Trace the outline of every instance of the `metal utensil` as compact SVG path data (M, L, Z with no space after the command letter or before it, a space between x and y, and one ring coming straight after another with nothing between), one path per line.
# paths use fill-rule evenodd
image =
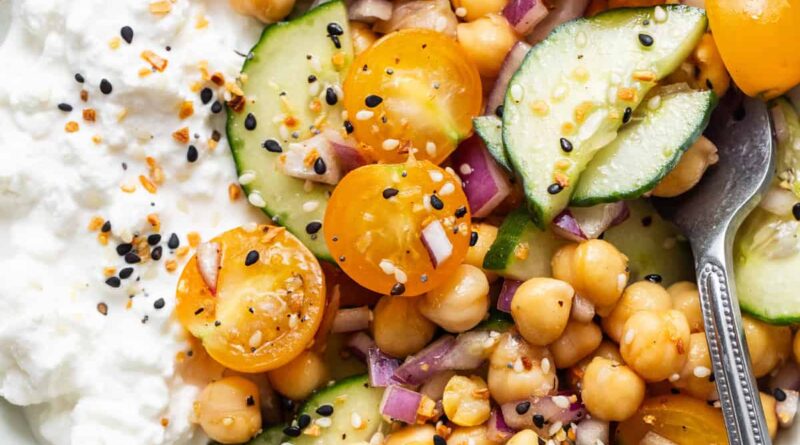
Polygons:
M673 199L655 199L655 204L661 214L676 223L690 241L695 257L696 272L707 339L717 387L730 445L767 445L771 443L767 430L763 411L749 361L749 352L743 336L741 317L730 267L732 245L735 234L743 219L756 205L759 197L769 185L774 166L774 145L768 110L763 102L730 93L721 103L713 115L705 135L718 146L720 161L707 172L700 184L688 193Z

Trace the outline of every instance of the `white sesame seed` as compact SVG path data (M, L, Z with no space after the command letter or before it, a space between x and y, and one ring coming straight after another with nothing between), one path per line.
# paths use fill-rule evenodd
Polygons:
M361 110L356 113L356 119L360 121L363 121L371 119L374 115L374 112L369 110Z
M329 417L321 417L316 420L315 423L322 428L327 428L331 426L332 424L332 419Z
M318 208L319 206L319 202L317 201L307 201L303 203L303 210L306 212L312 212Z
M383 443L384 440L384 436L382 432L377 432L370 438L369 445L379 445Z
M633 342L635 334L633 329L629 329L626 333L623 340L624 344L630 344Z
M455 186L450 182L446 182L442 187L439 192L439 195L443 196L447 196L455 191Z
M297 314L293 313L288 317L289 319L289 327L291 328L295 328L297 325L299 321Z
M279 127L279 134L282 140L288 140L290 136L290 132L287 126L283 124L282 123Z
M562 422L554 422L550 427L548 431L549 435L552 436L556 434L561 428L563 426Z
M446 29L447 25L447 20L444 16L440 16L436 19L435 26L435 30L438 32L442 32Z
M405 284L407 281L407 277L406 273L399 268L395 268L394 275L396 280L400 283L401 283Z
M437 149L436 144L430 141L429 140L426 144L426 152L430 157L434 157L437 153Z
M458 175L455 172L452 168L448 166L449 167L445 167L445 171L449 174L455 179L459 179Z
M541 362L541 367L542 371L546 374L551 370L551 364L549 359L548 358L544 358Z
M462 18L466 16L467 14L467 9L463 7L457 7L455 11L456 16Z
M523 99L524 91L522 87L518 84L515 84L511 86L509 90L511 98L517 103L518 103Z
M256 179L256 175L255 172L249 171L244 171L239 177L239 183L242 185L246 185L251 183Z
M262 208L266 206L266 202L264 200L258 192L253 192L248 195L248 200L250 204L256 207Z
M316 96L320 93L321 89L321 86L319 82L314 82L309 85L309 94L312 96Z
M332 87L337 96L340 101L344 99L344 93L340 85L336 84L335 83Z
M259 347L262 344L263 336L261 329L254 332L249 339L249 345L251 348L255 348Z
M351 426L355 429L360 429L363 424L362 418L361 417L357 412L353 412L352 414L351 412Z
M708 368L704 366L696 366L693 371L693 375L698 378L705 378L711 375L711 370Z
M667 18L667 14L665 10L660 6L656 6L654 12L654 18L656 22L662 22L666 20Z
M382 144L382 148L387 151L391 151L396 149L400 145L400 141L396 139L385 139Z
M552 97L557 100L562 99L566 96L567 92L567 88L563 85L559 85L553 90Z
M234 421L233 417L227 416L223 418L222 423L223 425L227 427L233 425Z
M309 61L313 70L317 72L321 71L321 65L320 60L316 57L312 55Z
M442 173L440 171L434 170L429 170L428 172L430 177L432 181L437 182L438 182L442 181L444 177Z
M514 372L518 373L522 373L524 371L524 367L522 361L520 357L519 357L514 361L513 366L513 368Z
M661 104L661 97L660 95L656 95L654 96L648 100L647 107L651 110L655 110L659 108Z
M566 409L570 407L570 402L568 398L564 396L556 396L552 398L553 403L558 407L562 409Z
M680 375L677 373L675 373L671 375L668 380L673 383L678 381L679 379L680 381Z
M388 275L390 275L394 273L395 268L394 264L390 261L386 259L382 259L379 264L379 266L384 273Z
M469 164L465 163L459 166L459 172L465 175L470 175L473 171L473 170Z
M577 34L576 39L576 45L579 47L583 47L586 45L587 41L587 37L585 33L581 31Z
M368 212L364 212L362 216L363 220L369 222L375 221L374 220L375 218L373 214Z

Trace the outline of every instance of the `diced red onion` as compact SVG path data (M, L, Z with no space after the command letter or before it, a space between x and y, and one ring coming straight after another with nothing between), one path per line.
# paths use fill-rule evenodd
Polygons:
M798 404L800 399L798 391L790 390L783 390L786 396L784 400L776 402L776 414L780 425L785 428L790 427L793 423L798 410Z
M411 424L416 423L417 413L423 396L419 393L399 386L392 385L387 387L384 393L380 406L380 413L389 418Z
M496 407L491 410L491 414L487 424L488 425L486 437L490 442L504 443L513 436L515 431L507 425L504 419L502 411Z
M476 135L463 142L452 156L453 165L462 181L463 187L472 213L472 217L479 218L487 216L501 203L508 197L512 189L507 175L491 156L480 137Z
M609 444L610 426L608 422L602 421L595 419L585 419L577 424L576 433L576 441L575 445L597 445L598 443Z
M690 6L701 9L705 9L705 0L680 0L680 3L685 5Z
M376 32L384 34L403 29L430 29L455 38L458 20L452 8L449 0L395 0L392 14L389 20L377 22L374 28Z
M378 20L388 20L392 17L393 6L391 2L387 0L355 0L348 8L348 16L350 20L358 21L366 23L373 23Z
M452 254L453 250L453 246L446 233L440 221L437 219L431 222L422 229L421 234L421 240L428 253L434 268L438 268L438 266L446 261Z
M505 58L493 87L487 99L485 111L485 115L495 115L496 111L499 106L503 105L508 87L509 82L511 78L517 71L524 60L531 47L530 45L524 42L517 42L508 53Z
M410 356L395 372L393 377L395 381L405 384L414 385L420 385L433 375L442 370L441 363L443 359L455 347L455 338L451 335L444 335L432 343L414 356Z
M589 300L577 294L576 294L573 300L570 317L576 321L583 323L587 323L593 320L596 313L594 304Z
M503 404L501 407L506 424L510 427L517 430L529 428L541 433L546 434L549 427L558 422L564 425L571 423L577 423L585 417L586 413L584 406L580 403L573 403L569 402L570 395L563 394L555 396L535 397L525 400ZM541 415L547 423L543 429L538 428L533 422L533 416L537 414ZM520 415L517 411L517 404L525 401L530 402L530 408L524 413Z
M369 348L376 348L377 346L372 338L364 332L358 332L354 334L347 340L346 345L356 356L362 359L367 359Z
M288 147L280 157L277 166L282 173L295 178L334 185L339 182L343 174L331 143L324 132L302 142L290 143ZM324 171L320 174L317 169L317 161L311 163L307 162L308 156L313 156L316 151L316 157L324 166Z
M444 390L449 381L456 373L451 370L446 370L438 373L431 377L420 387L419 392L433 400L438 401L442 399Z
M343 175L351 171L368 163L367 158L358 150L356 141L351 138L343 138L339 132L331 130L325 130L322 134L328 141L339 168Z
M558 0L551 3L548 15L537 25L527 39L531 43L537 43L546 37L558 26L564 23L583 16L584 12L589 4L589 0Z
M782 107L778 104L771 107L770 112L776 137L779 143L785 142L790 136L790 132L787 120Z
M551 227L552 231L559 236L565 239L576 242L581 242L588 239L581 229L576 218L573 215L570 209L565 209L552 220Z
M797 112L800 113L800 85L795 87L786 93L786 96L789 98Z
M500 339L499 333L495 333L485 330L476 330L474 331L464 332L457 337L451 350L443 356L439 364L440 370L473 370L481 366L489 357Z
M498 299L497 305L497 309L503 312L511 313L511 305L513 297L516 291L522 283L522 281L508 279L504 279L501 290Z
M639 445L678 445L678 444L652 431L648 431L646 435L639 441Z
M338 310L334 319L331 332L335 333L352 332L364 330L368 329L371 318L371 312L368 306L360 306L362 307L341 309Z
M199 244L196 255L198 267L202 278L212 293L216 293L220 264L220 244L213 242L207 242Z
M540 0L510 0L503 11L503 14L508 20L518 34L525 36L532 32L535 26L545 18L548 14L548 7Z
M790 360L785 363L770 379L769 385L770 389L774 391L774 389L779 388L783 390L800 390L800 367L795 362Z
M393 384L392 377L395 371L400 365L400 360L388 356L380 351L377 347L368 348L367 356L368 374L370 386L375 387L385 387Z
M555 218L552 224L552 228L558 235L570 240L578 242L589 239L596 239L611 226L623 222L630 214L627 204L623 201L605 204L584 208L574 207L566 209Z

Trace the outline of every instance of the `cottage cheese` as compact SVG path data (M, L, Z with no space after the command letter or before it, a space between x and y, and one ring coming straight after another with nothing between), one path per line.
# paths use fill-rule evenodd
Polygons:
M202 78L201 62L206 60L209 73L220 72L229 83L235 78L245 53L257 38L260 25L229 10L226 0L171 0L1 0L0 23L0 247L0 395L24 409L34 434L42 444L131 445L204 443L204 439L188 420L197 388L183 382L175 372L175 355L188 348L171 316L176 280L188 256L178 257L165 243L171 233L176 233L185 247L188 233L196 230L204 239L245 222L263 220L263 216L250 209L244 199L230 200L227 187L235 181L235 171L224 137L214 149L213 131L224 133L224 113L211 113L212 103L202 104L197 86L214 87L214 100L221 100L225 90ZM155 233L151 213L159 217L163 258L133 265L136 271L117 288L107 285L103 269L128 267L114 248L135 236ZM101 230L87 228L95 216L112 224L107 246L100 243ZM162 73L154 69L141 55L147 50L168 62ZM194 114L181 120L178 112L182 103L191 101ZM172 132L187 127L190 143L176 141ZM194 164L186 161L189 143L196 147L200 157ZM133 28L132 44L120 38L123 25ZM140 175L158 185L154 194L144 187ZM150 4L166 5L170 11L154 14ZM100 91L102 78L112 84L110 95ZM83 109L95 110L95 122L86 121ZM164 264L177 260L177 271L168 272ZM79 126L76 132L66 131L71 120ZM71 105L72 111L59 110L60 103ZM75 80L76 72L83 76L84 84ZM82 102L81 89L89 96ZM107 316L97 307L107 307Z

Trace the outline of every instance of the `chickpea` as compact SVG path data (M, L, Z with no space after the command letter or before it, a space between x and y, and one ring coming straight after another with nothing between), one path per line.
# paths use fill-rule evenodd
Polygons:
M571 367L590 354L601 344L603 336L601 330L596 324L591 322L583 323L574 321L570 321L567 325L561 337L556 340L549 347L553 355L556 367L560 369Z
M765 376L784 362L791 355L792 343L792 335L790 327L770 325L747 316L742 316L743 329L748 347L754 375L758 378Z
M272 386L276 391L288 398L294 400L300 400L304 399L316 389L320 387L326 383L329 377L329 373L326 364L318 354L310 350L306 350L293 360L279 368L268 372L267 375Z
M570 243L572 244L567 244L558 249L551 260L551 266L553 278L561 280L571 284L575 289L577 283L574 273L574 265L575 251L577 250L578 244Z
M457 27L457 38L466 55L476 66L480 74L485 77L493 78L498 75L506 55L518 39L513 29L507 20L500 14L490 14L471 22L459 23Z
M350 21L350 29L353 45L355 55L358 56L369 48L377 40L377 36L368 25L362 22Z
M488 14L500 14L503 10L508 2L508 0L452 0L454 11L455 9L458 15L460 7L466 14L462 17L467 21L473 21Z
M603 316L603 308L609 308L615 304L622 294L628 279L628 259L611 244L602 240L587 240L574 247L567 245L558 250L552 261L554 278L566 281L572 285L576 292L594 303L598 312Z
M424 395L435 401L441 400L443 396L445 387L451 378L456 375L455 371L448 370L446 371L442 371L427 379L420 389L419 392Z
M539 346L544 346L552 342L561 336L568 322L572 306L572 299L575 293L574 289L566 282L549 278L533 278L521 284L515 293L511 302L511 312L520 333L529 343Z
M716 386L712 378L712 366L705 334L701 332L691 334L690 339L688 358L683 368L679 374L680 378L672 383L674 387L682 389L693 397L703 400L713 400L716 393Z
M460 426L474 426L482 424L489 419L491 412L491 407L489 399L489 389L483 379L477 376L466 377L456 375L451 378L445 388L442 400L444 412L453 423Z
M601 357L595 357L587 368L582 383L582 399L590 414L595 418L607 421L623 421L631 417L637 410L644 399L645 393L645 381L629 367Z
M668 293L662 286L648 281L640 281L631 285L626 288L617 304L608 316L602 320L603 329L610 338L619 343L622 337L624 324L634 313L644 310L666 310L672 308L672 302Z
M534 444L538 443L539 435L532 430L528 429L517 432L505 445L527 445Z
M674 197L684 193L692 188L698 183L709 166L716 164L719 159L716 146L709 140L702 135L682 156L677 166L665 177L660 182L652 191L653 195L659 197Z
M776 399L771 395L761 392L759 394L762 406L764 411L767 428L770 438L774 440L776 436L778 427L778 421L776 409Z
M589 364L596 357L600 357L619 363L623 363L622 357L619 351L618 345L610 340L604 339L596 349L589 355L578 362L575 366L571 367L568 375L571 387L579 389L581 384L581 381Z
M465 257L464 263L480 268L482 268L484 259L491 246L497 238L498 228L492 225L484 223L474 223L472 226L472 231L477 233L477 240L474 246L470 246Z
M668 77L667 84L680 83L686 83L694 89L704 90L713 89L718 97L723 96L730 86L730 76L726 69L711 33L706 33L683 64ZM703 0L682 0L682 3L704 3Z
M620 351L625 362L647 381L656 382L667 379L674 374L679 373L687 360L690 337L690 333L688 323L684 314L676 310L656 311L647 310L638 312L631 316L625 324L623 330L623 336L620 346Z
M223 444L245 443L261 430L262 424L258 387L251 381L239 376L230 376L209 384L204 388L194 405L194 413L198 423L209 438Z
M235 376L239 376L248 379L256 385L259 391L260 405L262 420L266 423L270 424L281 423L283 414L282 410L280 397L270 384L266 373L252 374L242 373L227 368L224 373L224 377Z
M433 437L437 434L435 428L429 424L409 426L392 433L389 435L383 445L434 445L434 441Z
M412 298L384 296L380 299L373 312L372 330L374 339L379 348L386 354L396 357L405 357L421 350L431 341L436 330L436 325L421 314L416 299Z
M704 324L699 294L697 288L692 283L692 288L687 288L683 290L679 290L669 291L672 298L672 307L677 310L682 312L686 317L690 327L691 332L704 332Z
M484 318L489 308L489 283L485 274L477 267L463 263L443 284L429 292L418 300L419 311L427 318L449 332L464 332L478 325Z
M797 363L800 364L800 331L799 331L794 335L793 348L794 358Z
M487 437L488 429L486 425L479 425L481 426L465 427L459 427L454 429L447 440L447 445L498 445L502 443L493 441Z
M265 23L273 23L279 21L287 16L292 10L294 6L295 0L229 0L232 8L236 11L242 14L249 15L256 18Z
M673 284L668 287L667 291L673 299L677 295L687 290L696 290L698 289L696 284L692 282L688 281L681 281Z
M533 396L543 396L551 394L558 386L556 371L552 356L547 348L530 345L516 333L512 332L502 336L490 359L488 375L488 385L491 395L498 404L521 400Z

